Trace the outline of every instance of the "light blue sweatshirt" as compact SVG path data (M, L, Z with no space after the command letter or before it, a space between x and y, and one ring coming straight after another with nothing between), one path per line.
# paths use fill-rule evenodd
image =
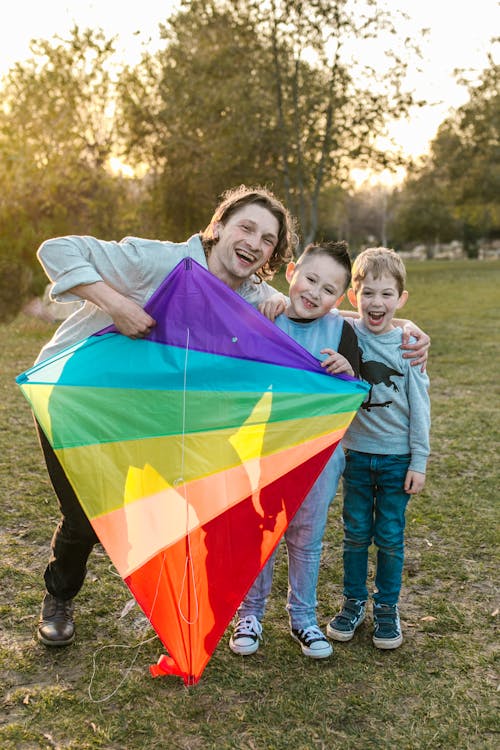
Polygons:
M320 355L321 349L328 348L338 351L343 325L343 319L336 309L327 314L314 320L303 322L293 320L289 318L284 314L279 315L275 320L275 324L315 357L319 360L325 359L326 355Z
M361 355L361 377L372 386L367 399L361 406L343 439L344 448L366 453L389 455L411 454L410 469L424 474L430 450L429 438L430 420L429 377L416 366L410 366L410 360L402 357L402 329L396 328L384 334L376 335L368 331L361 320L349 319L357 334Z
M181 260L190 257L207 269L207 263L200 237L197 233L185 242L179 243L128 237L120 241L102 241L90 236L66 236L45 241L38 250L38 258L47 275L52 282L51 299L60 302L73 302L81 299L68 291L76 286L103 281L120 293L143 307L165 278ZM50 341L43 347L36 360L40 362L109 325L113 322L110 316L91 302L86 301L61 324ZM255 307L277 291L264 282L258 283L255 277L243 282L236 292Z

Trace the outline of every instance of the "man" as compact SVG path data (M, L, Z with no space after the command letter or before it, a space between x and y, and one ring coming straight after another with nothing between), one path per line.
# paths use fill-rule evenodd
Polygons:
M206 230L181 243L133 238L126 238L120 242L107 242L84 236L61 237L44 242L38 250L39 259L53 285L50 297L60 302L82 301L80 308L61 324L50 341L40 351L38 363L112 323L123 334L132 338L146 337L156 321L142 308L172 269L184 258L193 258L254 306L258 306L277 293L264 280L273 276L283 263L291 260L295 229L293 220L286 208L272 193L264 189L241 186L225 193ZM97 538L55 454L42 431L37 427L50 478L60 504L61 518L53 536L49 561L44 576L46 588L38 630L38 639L47 646L65 646L74 640L73 599L83 585L88 558ZM425 356L429 340L424 334L416 356Z

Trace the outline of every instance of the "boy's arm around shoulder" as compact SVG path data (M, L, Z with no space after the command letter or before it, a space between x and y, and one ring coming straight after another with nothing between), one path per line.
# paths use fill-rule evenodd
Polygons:
M431 342L430 337L412 321L405 319L393 318L393 324L403 329L403 338L401 346L404 351L405 349L404 357L411 360L411 365L416 366L420 365L420 370L425 371L427 364L428 356L428 352ZM360 317L358 311L351 311L342 309L338 311L349 323L354 324Z

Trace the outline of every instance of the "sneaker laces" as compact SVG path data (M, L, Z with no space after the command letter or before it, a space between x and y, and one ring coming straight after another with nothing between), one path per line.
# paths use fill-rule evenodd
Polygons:
M322 641L327 641L326 637L319 627L318 625L312 625L305 628L298 630L297 632L300 638L305 644L306 646L310 646L314 642L321 640Z
M262 625L254 615L250 615L238 620L234 632L234 638L250 636L251 637L256 637L260 639L262 635Z

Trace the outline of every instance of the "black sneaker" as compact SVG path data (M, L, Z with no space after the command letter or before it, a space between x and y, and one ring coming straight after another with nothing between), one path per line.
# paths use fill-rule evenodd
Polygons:
M303 654L311 658L320 659L329 657L333 652L332 647L323 633L317 625L313 625L302 629L291 629L291 637L300 644Z
M73 618L74 607L72 600L64 600L56 598L49 593L46 593L42 603L41 613L37 633L38 640L45 645L58 647L68 645L72 643L74 639L75 629Z
M398 605L374 604L373 611L374 627L373 642L376 647L382 649L394 649L402 645L403 639L398 609Z
M260 641L262 637L262 626L255 616L251 615L238 620L231 637L229 643L230 648L234 653L242 655L250 655L254 653L258 650Z
M353 638L356 628L364 621L366 612L366 602L359 600L345 597L341 612L334 617L327 626L327 635L334 640L345 642Z

